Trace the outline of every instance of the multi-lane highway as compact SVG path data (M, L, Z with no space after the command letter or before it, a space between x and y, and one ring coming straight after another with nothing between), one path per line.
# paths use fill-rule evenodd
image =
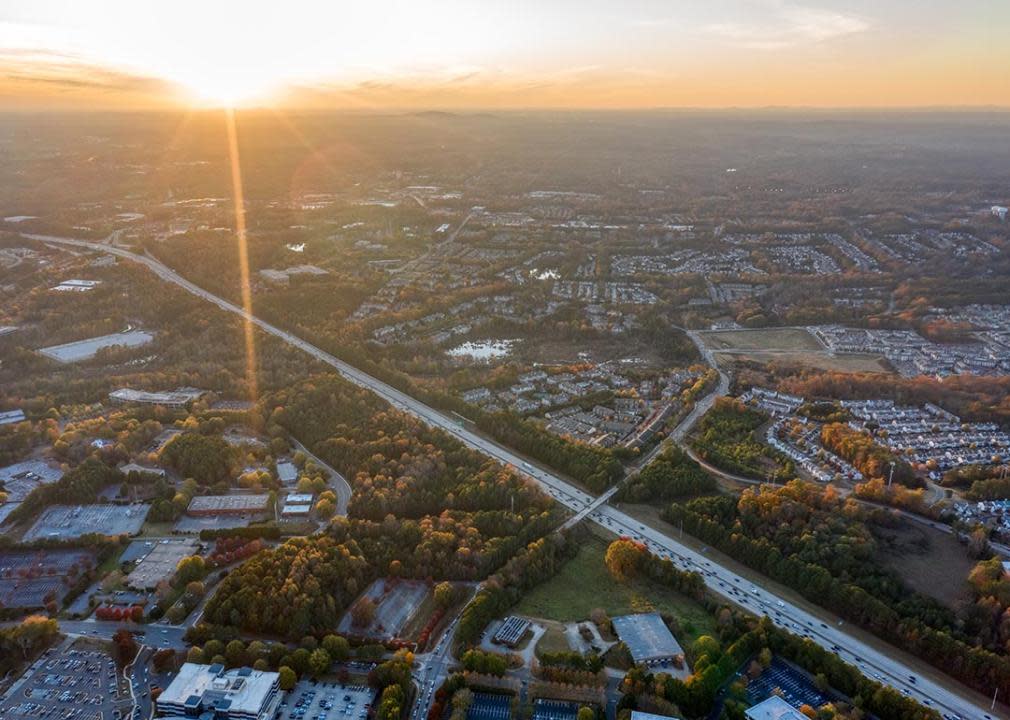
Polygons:
M710 590L757 613L766 613L777 624L794 632L806 635L823 647L836 651L844 659L859 666L866 673L944 714L979 720L992 717L990 711L974 700L952 680L942 685L918 674L899 659L870 647L838 621L827 622L771 592L761 583L753 583L658 531L642 524L612 506L602 505L590 512L589 517L613 532L639 538L654 551L673 558L682 568L701 571ZM184 278L157 260L116 247L74 239L35 235L24 236L46 243L74 246L109 253L146 266L161 279L175 284L228 312L235 313L261 329L332 367L349 381L372 391L401 410L449 433L465 444L490 456L531 478L556 500L577 513L593 503L595 498L543 468L535 467L510 450L461 425L457 421L290 333L247 313L240 307L210 293Z

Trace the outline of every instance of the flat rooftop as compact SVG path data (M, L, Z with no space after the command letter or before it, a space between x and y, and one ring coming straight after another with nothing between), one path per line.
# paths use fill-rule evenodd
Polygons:
M614 629L620 638L627 646L636 664L665 660L683 652L680 646L658 613L648 613L616 617L612 619Z
M748 720L808 720L805 715L778 696L773 695L766 700L746 710L745 715Z
M157 700L158 711L166 714L185 710L190 716L200 710L226 709L229 717L264 717L273 696L279 695L278 685L279 673L240 668L225 671L223 665L203 665L192 663L184 663L176 676Z
M269 502L269 495L238 494L234 495L198 496L192 499L187 511L191 513L230 512L234 513L243 512L261 512L266 510Z

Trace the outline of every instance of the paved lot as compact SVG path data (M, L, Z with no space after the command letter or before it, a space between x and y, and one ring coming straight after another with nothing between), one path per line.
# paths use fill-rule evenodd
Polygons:
M92 552L83 550L49 550L45 551L14 551L0 552L0 606L12 608L31 608L43 606L50 597L59 603L68 588L63 580L72 574L76 576L88 566L94 565L95 556Z
M532 720L575 720L580 705L574 702L542 699L537 699L534 703L534 707Z
M55 538L75 538L90 533L100 533L106 535L136 534L140 531L150 506L146 505L87 505L81 506L59 505L46 509L24 537L25 543L36 539Z
M145 542L151 546L148 554L142 558L127 577L127 582L131 587L145 589L154 589L160 581L169 579L174 573L178 562L184 558L196 552L198 544L195 539L165 539Z
M343 685L339 683L300 681L284 701L275 716L275 720L364 720L375 698L375 692L367 685Z
M783 699L794 707L798 708L805 704L818 708L834 699L817 689L807 677L778 658L774 658L770 666L757 678L748 682L747 695L749 701L756 704L770 697L775 689L781 690Z
M512 715L512 696L506 695L476 692L473 696L473 700L467 712L467 720L509 720Z
M365 628L357 628L352 626L352 618L350 609L342 618L338 630L343 633L385 639L396 638L420 606L431 589L424 582L403 580L391 583L384 579L379 579L372 583L362 595L371 599L376 605L375 615L371 624Z
M0 716L5 720L112 720L120 714L126 717L132 704L128 693L119 682L113 660L108 654L93 648L84 642L79 642L61 652L50 649L30 668L23 679L0 703Z

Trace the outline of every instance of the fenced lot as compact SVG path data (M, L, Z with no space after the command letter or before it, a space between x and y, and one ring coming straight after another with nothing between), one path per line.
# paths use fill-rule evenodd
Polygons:
M756 704L770 697L776 689L781 690L782 698L792 706L798 708L805 704L818 708L834 699L834 698L818 689L807 676L778 658L773 658L772 663L758 678L750 681L747 687L747 696L749 701Z
M48 600L61 601L69 586L80 573L95 563L95 557L92 552L84 550L46 550L42 551L7 551L0 553L0 606L12 608L34 608L44 606Z
M510 720L512 713L512 696L479 692L475 692L470 706L467 713L467 720Z
M75 538L90 533L97 533L113 536L124 534L131 535L139 532L149 509L150 505L96 505L70 506L58 505L46 509L24 537L24 541L49 538Z
M407 580L392 581L380 579L372 583L357 602L368 599L375 603L375 612L371 623L365 627L354 627L352 609L347 612L341 620L338 631L345 634L381 639L393 639L398 637L408 622L421 606L430 591L429 586L424 582Z

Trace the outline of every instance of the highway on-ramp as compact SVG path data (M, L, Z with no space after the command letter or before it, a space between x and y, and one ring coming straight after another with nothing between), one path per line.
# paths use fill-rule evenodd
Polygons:
M741 577L658 530L642 525L626 514L608 505L602 505L591 512L588 517L615 533L639 538L653 550L674 560L683 568L701 572L709 589L716 594L760 614L767 614L777 624L795 633L804 634L823 647L836 652L844 659L859 666L864 673L945 714L966 719L981 720L991 717L990 711L969 698L952 680L945 686L926 677L920 677L899 659L880 652L849 633L840 622L825 623L820 618L776 595L761 585ZM245 312L242 308L199 287L152 257L131 252L122 248L76 239L26 234L25 237L46 243L78 247L111 254L144 265L160 278L174 284L228 312L235 313L263 330L332 367L347 380L372 391L401 410L451 434L463 443L494 458L533 479L556 500L577 513L593 503L595 498L543 468L533 466L510 450L460 425L458 421L286 331Z

